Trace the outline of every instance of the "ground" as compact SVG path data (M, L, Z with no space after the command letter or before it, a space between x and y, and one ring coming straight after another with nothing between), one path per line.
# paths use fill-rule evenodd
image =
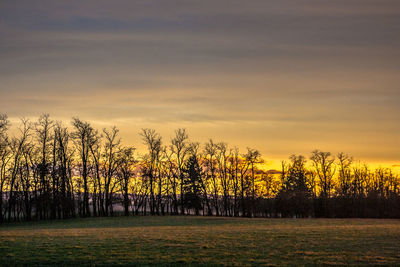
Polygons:
M94 218L25 223L0 224L0 265L92 265L168 265L173 266L182 264L199 265L238 265L342 265L346 264L361 265L367 264L378 265L400 265L400 220L348 219L257 219L185 216L167 216L163 217L140 216L134 217Z

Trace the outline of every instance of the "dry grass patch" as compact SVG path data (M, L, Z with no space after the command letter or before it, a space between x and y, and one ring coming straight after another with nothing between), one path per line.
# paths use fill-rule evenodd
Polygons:
M168 217L146 217L87 219L68 220L69 224L64 221L28 224L24 223L0 226L0 263L14 265L39 265L43 264L58 265L185 265L242 265L323 264L329 265L338 264L380 264L393 265L400 264L400 224L398 220L335 220L313 219L298 220L284 219L256 219L166 216Z

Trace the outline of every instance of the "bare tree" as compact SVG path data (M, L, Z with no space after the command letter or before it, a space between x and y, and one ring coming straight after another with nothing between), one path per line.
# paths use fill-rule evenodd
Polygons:
M207 177L206 179L210 181L213 199L213 204L216 215L217 216L219 216L219 194L220 184L217 175L217 158L216 160L218 146L211 138L208 143L205 144L204 151L204 162L206 169L206 173Z
M225 216L231 215L229 207L229 203L231 184L232 181L229 176L228 164L228 160L230 156L227 151L227 145L226 143L220 142L217 146L217 156L216 156L218 168L219 178L222 190L223 206L223 211Z
M337 154L338 163L339 167L338 186L338 190L340 195L345 197L349 197L351 188L351 181L352 177L351 170L351 165L353 161L352 157L351 157L346 154L342 153Z
M256 170L256 165L260 163L262 163L261 156L260 152L257 150L249 148L247 148L248 151L246 155L244 156L250 167L251 175L250 174L251 180L250 178L251 196L251 210L250 210L248 215L249 217L253 217L255 212L255 208L256 202L255 204L256 198L256 178L255 174Z
M323 152L318 150L314 150L310 159L312 160L314 169L316 174L319 179L319 184L321 192L320 193L320 197L322 198L324 210L324 214L329 217L329 206L328 201L331 196L331 192L333 188L333 179L335 172L335 168L334 164L335 158L331 156L331 152Z
M19 129L21 136L12 138L10 146L13 156L11 169L9 190L8 213L8 220L10 220L14 217L16 220L16 207L15 188L17 180L18 173L21 163L21 161L25 147L30 142L31 130L32 126L30 122L25 119L21 119L22 125Z
M0 114L0 222L4 221L3 220L3 191L5 187L7 180L7 173L8 165L12 157L12 154L9 147L9 142L7 134L7 130L9 125L9 122L6 114Z
M240 203L242 215L243 217L246 216L247 212L247 208L246 201L245 197L247 197L248 193L247 194L249 188L251 188L249 181L248 171L250 166L250 161L246 159L246 155L242 155L239 159L239 169L238 173L240 177Z
M89 172L88 169L90 145L90 137L94 130L90 124L90 123L82 121L78 118L73 118L72 123L75 129L75 130L72 134L73 139L76 147L79 153L80 161L82 165L80 169L81 174L83 181L83 189L84 191L83 202L82 217L90 216L89 199L88 176Z
M73 216L74 212L74 204L73 195L74 193L71 187L71 178L69 175L70 162L73 154L73 151L70 146L70 135L67 128L62 126L62 122L56 122L54 129L54 136L56 147L56 159L58 171L58 175L60 179L60 188L59 201L61 209L62 218L67 218Z
M27 221L30 221L32 218L32 197L31 193L32 189L32 177L31 173L33 169L31 165L31 160L30 160L32 156L35 152L35 147L32 142L23 146L23 148L21 160L21 164L19 170L19 180L22 191L24 208L24 216Z
M319 183L321 191L320 195L324 198L329 198L331 195L331 191L333 187L333 179L335 171L335 168L334 164L335 158L331 156L331 152L323 152L318 150L314 150L310 159L312 160L314 168L319 179Z
M134 153L136 148L130 147L123 147L119 153L117 169L118 179L120 190L123 196L124 215L127 216L129 215L129 209L130 205L129 192L131 181L134 174L135 166L137 162Z
M180 200L181 214L184 214L183 191L184 168L184 164L190 148L189 146L188 139L188 134L186 133L186 129L179 129L175 131L175 136L171 141L171 147L170 147L172 152L175 157L176 163L177 164L176 175L179 179L180 185ZM176 202L175 204L175 208L177 211L177 207L178 205Z
M161 137L155 130L151 129L142 129L141 135L143 141L147 146L148 150L148 154L146 158L147 166L145 166L145 176L147 176L149 180L150 194L150 211L152 215L154 215L156 206L154 192L155 184L156 168L158 164L158 160L160 156L162 141Z
M50 172L50 158L52 141L53 137L51 134L51 130L53 126L53 122L50 118L49 114L44 114L39 117L37 124L35 122L36 137L38 144L40 148L41 161L39 166L40 178L40 188L39 186L40 194L40 199L38 202L38 208L37 215L41 218L45 218L49 209L48 204L51 197L50 188L50 180L48 176Z
M234 202L233 203L233 215L235 216L239 216L239 203L238 205L240 187L239 178L239 163L240 165L239 149L236 147L230 151L229 164L229 170L230 176L232 181Z
M105 140L105 146L103 158L104 160L103 175L104 179L105 201L105 215L107 216L112 208L113 203L112 202L114 190L117 184L115 179L113 179L116 173L117 169L118 157L120 150L120 145L121 141L118 136L119 130L115 126L110 129L112 130L103 129L103 132Z
M105 215L104 198L103 191L104 183L102 183L101 174L101 164L100 162L102 154L102 136L95 129L89 137L88 143L90 152L92 157L91 157L93 162L92 171L94 176L93 181L93 209L95 217L97 209L99 214L100 215Z

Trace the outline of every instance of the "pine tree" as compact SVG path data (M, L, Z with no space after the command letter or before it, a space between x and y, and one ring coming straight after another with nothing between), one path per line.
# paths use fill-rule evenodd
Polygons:
M305 165L306 161L304 157L300 156L293 155L289 158L291 159L291 163L288 167L288 171L281 171L286 174L282 178L282 187L278 194L276 198L277 204L277 209L281 216L286 217L310 217L312 208L311 204L312 192L310 187L308 183L307 172Z
M188 209L194 209L196 215L199 215L199 212L202 208L202 201L201 197L202 193L201 178L201 169L197 157L193 154L188 160L185 167L184 172L185 170L185 176L183 180L183 200L184 206Z

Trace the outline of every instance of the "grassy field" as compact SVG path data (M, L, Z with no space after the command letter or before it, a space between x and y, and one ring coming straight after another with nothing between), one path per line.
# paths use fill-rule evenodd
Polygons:
M378 265L400 265L400 220L348 219L254 219L180 216L152 217L140 217L130 217L74 219L59 221L9 224L0 225L0 265L136 265L177 265L181 264L202 265L336 265L350 264L359 265L369 264Z

